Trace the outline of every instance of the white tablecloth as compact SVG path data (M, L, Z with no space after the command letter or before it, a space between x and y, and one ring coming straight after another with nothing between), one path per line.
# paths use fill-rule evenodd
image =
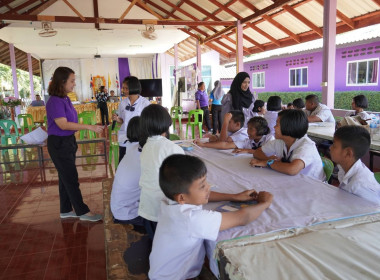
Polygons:
M220 232L217 241L226 240L239 237L253 235L290 228L308 226L329 220L333 220L345 217L351 217L380 211L379 207L363 199L332 186L302 175L290 176L265 168L256 168L249 165L251 156L247 155L232 156L213 149L196 147L191 151L186 153L202 158L206 164L208 170L207 179L211 184L217 186L212 190L220 192L234 193L253 188L258 191L265 190L270 192L275 196L272 205L259 218L248 225L234 228ZM216 246L216 242L206 242L209 259ZM204 209L215 209L222 203L209 203ZM214 274L218 275L216 262L209 261Z

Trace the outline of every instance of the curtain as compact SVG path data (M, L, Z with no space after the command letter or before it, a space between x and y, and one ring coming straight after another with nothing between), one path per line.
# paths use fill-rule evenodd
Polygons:
M152 63L153 57L151 56L152 57L136 58L128 58L129 63L130 75L136 76L139 79L151 79L153 78L152 67Z
M370 78L369 83L375 83L377 82L378 68L378 60L374 60L372 64L373 68L372 69L372 74Z

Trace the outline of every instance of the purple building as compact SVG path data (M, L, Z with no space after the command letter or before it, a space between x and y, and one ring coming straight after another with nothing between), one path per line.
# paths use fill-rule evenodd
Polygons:
M284 92L305 91L321 91L322 73L322 49L305 51L294 54L288 54L279 56L260 59L244 63L244 70L251 75L251 82L250 87L251 91L256 93L278 91ZM336 64L335 91L352 91L356 90L369 91L380 91L379 80L380 39L379 41L364 44L348 45L343 45L337 46L336 55ZM228 88L233 79L222 79L222 86Z

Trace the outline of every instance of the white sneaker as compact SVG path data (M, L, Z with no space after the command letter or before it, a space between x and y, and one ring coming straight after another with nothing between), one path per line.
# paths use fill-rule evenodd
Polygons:
M86 215L82 215L80 216L80 220L83 221L96 222L102 220L102 215L98 214L96 214L92 216Z
M65 213L60 213L60 217L61 219L72 218L79 218L79 216L78 216L72 211Z

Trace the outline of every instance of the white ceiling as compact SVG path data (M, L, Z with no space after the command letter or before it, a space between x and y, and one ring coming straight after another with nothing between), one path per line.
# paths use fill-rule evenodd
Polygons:
M48 38L42 38L38 34L41 29L41 22L16 22L6 21L11 24L7 27L0 29L0 39L13 44L18 48L38 58L46 59L91 58L96 54L106 57L112 57L141 56L164 52L171 48L175 44L187 38L187 34L179 30L177 30L178 26L155 26L155 32L159 37L155 40L149 40L141 36L141 30L145 30L145 25L100 24L100 28L105 30L96 30L94 24L63 23L53 22L53 28L58 32L56 36ZM126 9L130 3L124 0L99 0L99 16L106 18L119 18ZM39 15L72 16L77 16L63 1L59 0L54 4L44 11ZM93 0L72 1L68 1L84 16L93 17ZM124 19L156 19L154 16L134 5L133 7Z

